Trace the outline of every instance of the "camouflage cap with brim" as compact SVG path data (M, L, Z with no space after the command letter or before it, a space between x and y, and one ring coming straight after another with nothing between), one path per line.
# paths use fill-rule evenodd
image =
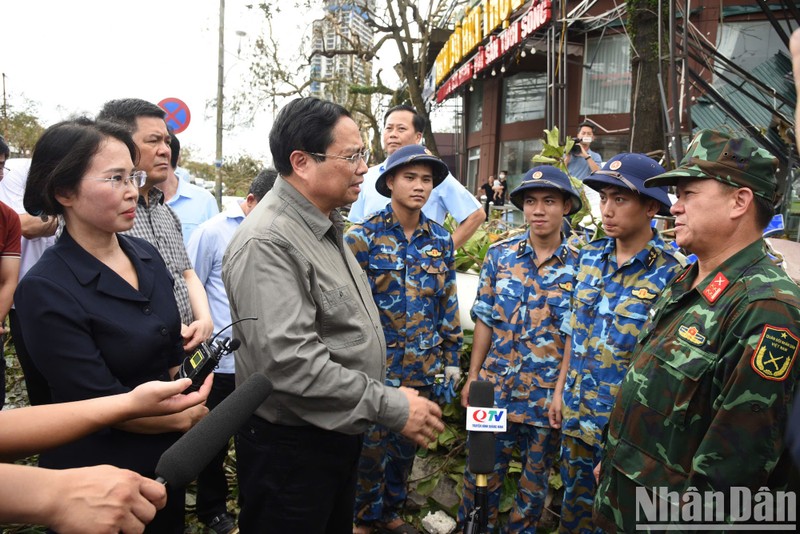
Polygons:
M767 151L759 147L748 138L736 138L724 133L712 130L703 130L697 133L687 148L687 152L680 166L672 170L646 180L645 187L675 185L680 178L713 179L735 187L748 187L757 195L775 204L780 198L778 179L778 160Z

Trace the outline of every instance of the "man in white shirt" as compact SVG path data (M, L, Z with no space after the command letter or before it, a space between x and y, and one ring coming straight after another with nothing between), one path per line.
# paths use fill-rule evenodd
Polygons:
M170 160L170 166L167 180L157 186L164 194L164 201L166 205L170 206L180 220L184 243L187 247L192 234L199 225L217 215L219 211L215 197L208 190L181 179L178 175L178 163L180 156L180 143L175 135L171 133L170 142L171 153Z
M475 232L485 219L486 215L479 202L452 174L448 174L443 183L434 189L422 211L429 218L442 225L448 212L453 216L459 225L452 234L455 249L460 248ZM425 125L425 118L418 114L413 107L406 105L399 105L388 110L384 117L383 144L387 157L400 147L420 143ZM365 175L358 198L351 206L348 218L351 222L359 223L384 208L390 200L377 192L375 185L378 178L385 170L384 163L371 167Z

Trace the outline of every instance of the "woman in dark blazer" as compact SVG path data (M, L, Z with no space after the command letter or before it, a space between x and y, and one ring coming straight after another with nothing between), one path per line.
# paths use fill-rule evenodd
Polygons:
M117 234L133 227L139 186L144 182L144 172L133 170L138 152L127 130L114 124L80 119L56 124L43 133L34 149L23 203L28 213L39 215L63 215L65 226L59 239L20 282L14 298L25 342L35 363L48 381L54 402L65 402L123 393L148 380L170 380L184 356L180 332L181 324L172 289L172 280L158 251L146 241ZM173 415L133 419L40 455L40 467L67 468L104 464L126 468L151 477L161 453L208 412L202 404ZM182 487L168 492L167 506L158 513L146 531L183 533L184 500Z

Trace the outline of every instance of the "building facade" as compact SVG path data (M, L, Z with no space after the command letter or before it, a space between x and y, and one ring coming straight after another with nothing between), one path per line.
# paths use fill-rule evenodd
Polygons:
M595 124L595 139L591 148L606 159L629 148L632 105L631 70L632 49L624 2L609 0L588 1L536 0L485 0L471 2L470 7L455 20L454 29L431 67L435 87L430 91L432 107L455 97L464 100L457 169L464 184L477 194L481 178L507 169L512 189L532 165L531 158L542 150L543 131L557 126L564 136L576 136L580 122L589 121ZM673 41L686 42L686 57L676 56L677 80L682 83L672 86L666 70L662 113L672 119L677 107L680 124L676 130L684 146L696 128L720 128L758 136L757 141L779 158L784 172L797 164L785 155L793 152L793 133L795 96L785 39L798 24L797 9L789 9L779 2L768 2L767 9L747 0L724 0L720 2L675 2L670 13L668 0L661 2L665 18L671 15L673 35L665 31L662 55L666 56ZM788 186L784 209L790 230L796 235L800 208L794 188ZM651 148L675 154L666 130L663 145ZM690 24L685 25L681 8L688 6Z
M311 96L346 103L348 95L347 90L350 84L370 84L372 69L371 55L364 53L372 51L374 33L366 22L366 12L375 10L375 0L325 0L326 16L313 22L312 31L312 44L313 56L311 62Z

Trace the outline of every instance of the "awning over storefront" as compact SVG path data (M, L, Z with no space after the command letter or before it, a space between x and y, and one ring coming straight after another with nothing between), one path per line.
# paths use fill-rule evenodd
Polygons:
M791 61L785 53L779 52L753 70L753 77L772 89L780 98L771 97L747 81L742 81L737 85L717 82L714 86L718 95L709 93L699 98L691 107L691 117L696 129L721 129L744 136L749 136L747 126L761 131L771 145L763 147L774 153L777 146L782 153L777 156L783 161L793 148L791 144L794 137L793 129L794 121L794 104L796 97L794 86ZM741 123L726 111L726 104L736 111L745 124ZM787 105L782 101L790 101L792 105Z

